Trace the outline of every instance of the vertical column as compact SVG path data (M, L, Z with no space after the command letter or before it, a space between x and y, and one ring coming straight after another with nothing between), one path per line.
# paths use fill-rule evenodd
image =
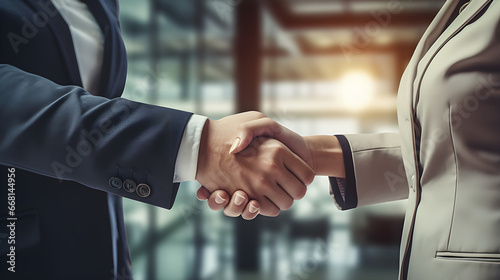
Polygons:
M236 108L238 112L253 110L258 110L260 106L261 67L262 55L262 32L261 28L262 22L260 0L245 0L235 7L235 25L234 52L236 96Z
M243 0L235 9L234 61L236 94L236 110L240 112L252 110L259 110L260 101L262 47L262 14L259 0ZM235 223L236 267L238 271L257 271L259 268L259 252L261 224L259 218L253 221L246 221L239 217Z

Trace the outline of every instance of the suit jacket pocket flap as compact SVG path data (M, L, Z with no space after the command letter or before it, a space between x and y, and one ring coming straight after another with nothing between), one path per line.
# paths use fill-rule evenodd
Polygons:
M460 260L465 261L469 261L490 262L496 262L500 263L500 253L480 253L474 252L476 253L462 252L448 252L442 251L440 252L436 252L436 253L435 257L441 259L453 260L460 261Z

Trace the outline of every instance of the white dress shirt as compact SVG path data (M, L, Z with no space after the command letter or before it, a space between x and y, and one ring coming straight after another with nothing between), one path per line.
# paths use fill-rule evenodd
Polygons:
M84 89L91 93L95 93L99 87L102 66L104 47L104 37L102 31L95 18L88 8L86 4L78 0L52 0L53 4L58 10L68 25L72 38L79 69ZM202 131L207 118L199 115L193 115L186 126L178 153L175 167L174 182L179 182L195 180L200 142Z

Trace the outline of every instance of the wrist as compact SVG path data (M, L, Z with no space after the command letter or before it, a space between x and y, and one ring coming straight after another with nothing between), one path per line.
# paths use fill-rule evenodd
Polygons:
M308 136L304 138L310 150L312 158L313 165L312 167L316 175L330 176L333 177L345 178L345 169L342 149L336 136L318 135L320 136Z
M208 119L205 124L202 131L199 150L196 176L196 180L207 189L212 192L222 187L231 186L227 180L227 172L230 168L231 162L229 152L232 143L229 141L234 139L232 135L228 136L226 131L232 131L231 129L227 129L227 125L220 121L212 120Z

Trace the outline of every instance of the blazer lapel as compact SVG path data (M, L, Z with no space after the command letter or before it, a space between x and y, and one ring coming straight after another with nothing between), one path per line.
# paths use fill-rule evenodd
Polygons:
M105 39L104 48L102 68L101 81L98 95L110 98L119 97L122 93L125 85L127 66L126 53L121 34L118 17L116 4L112 4L113 1L93 0L83 0L87 5L89 9L93 14L101 28Z
M103 33L105 40L100 91L96 94L110 98L118 97L122 94L125 83L127 69L126 54L125 48L121 36L116 5L114 1L94 0L83 0L96 19ZM71 33L66 22L58 12L55 16L50 18L47 25L52 32L58 45L66 67L71 80L71 85L83 86L80 74L72 38ZM40 10L38 0L25 0L28 5L32 8L34 12ZM49 1L52 10L57 10L53 4Z
M419 98L419 92L422 79L430 63L435 56L449 40L455 36L459 32L493 0L472 0L465 10L457 16L457 18L442 32L440 32L445 25L456 6L459 0L453 0L453 4L449 5L448 10L444 11L443 16L439 19L433 32L434 36L429 36L429 38L439 35L437 37L434 41L427 40L426 44L429 48L422 57L417 66L416 74L413 86L413 102L412 104L414 108L417 106Z
M413 89L414 89L413 85L416 75L419 62L426 52L431 44L436 40L437 36L435 35L439 30L444 18L448 16L450 12L455 8L459 0L450 0L445 3L422 36L422 37L417 45L409 63L405 70L401 80L398 92L398 116L413 116L413 109L412 102L414 94Z
M415 94L415 86L419 63L424 55L427 53L431 45L432 46L443 30L446 22L453 12L460 0L448 0L443 6L422 36L410 61L406 70L405 76L405 86L409 87L405 89L410 92L406 103L411 113L413 110L413 102Z
M62 17L58 11L57 14L52 17L48 20L47 26L52 32L56 41L57 41L61 55L62 56L69 75L71 80L72 85L82 86L81 76L79 71L78 64L70 31L65 21ZM38 11L42 8L39 5L37 0L26 0L26 3L32 8L34 12ZM49 1L52 10L57 10L55 6Z

